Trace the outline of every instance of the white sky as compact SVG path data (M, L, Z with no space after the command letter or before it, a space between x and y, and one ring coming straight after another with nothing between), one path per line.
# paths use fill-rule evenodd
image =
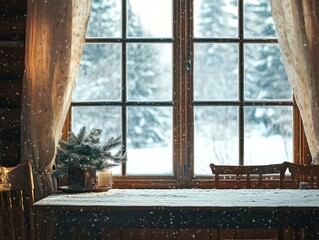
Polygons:
M142 23L151 33L155 35L154 37L172 37L172 4L173 6L172 0L130 0L134 12L139 14Z

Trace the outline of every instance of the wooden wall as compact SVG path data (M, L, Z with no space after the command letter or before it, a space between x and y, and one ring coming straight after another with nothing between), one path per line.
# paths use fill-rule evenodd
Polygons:
M24 46L26 27L26 6L27 0L1 0L0 15L0 165L9 166L14 166L20 162L20 119L21 107L22 85L24 66Z

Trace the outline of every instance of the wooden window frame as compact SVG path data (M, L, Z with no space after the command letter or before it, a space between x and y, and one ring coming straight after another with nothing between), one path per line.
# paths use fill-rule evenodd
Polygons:
M122 47L122 99L120 104L122 111L122 134L124 149L126 145L126 106L171 106L173 110L173 176L162 177L156 176L125 176L125 172L126 164L122 165L122 173L123 177L113 177L114 182L113 187L118 188L175 188L194 187L209 188L213 187L213 182L211 177L194 177L194 159L193 155L194 149L194 136L193 121L194 106L222 106L229 105L230 101L217 102L201 101L193 101L193 68L194 44L204 42L222 42L226 43L233 42L239 44L239 100L234 106L239 106L239 129L240 139L243 139L244 129L244 107L254 105L279 106L292 106L292 101L271 102L269 101L256 101L252 102L244 101L243 87L244 71L244 48L245 43L277 43L277 39L248 39L244 38L243 11L244 0L238 0L238 37L229 39L213 38L193 38L193 22L191 21L193 13L193 1L189 0L172 0L173 6L173 21L176 23L173 26L173 39L148 39L130 38L126 37L126 0L122 0L122 37L117 39L87 38L85 43L121 43ZM173 43L173 49L173 86L174 92L172 102L150 103L136 103L127 101L126 96L126 44L132 42L141 43L146 42ZM308 146L302 125L302 121L294 100L293 103L293 127L294 137L293 141L294 149L294 163L309 163L310 159L310 155ZM71 129L71 124L72 120L71 111L72 106L88 106L84 103L72 103L63 130L63 137L65 140ZM244 142L241 140L239 144L239 164L242 165L244 156ZM115 105L119 106L118 102L100 102L94 106L103 105Z

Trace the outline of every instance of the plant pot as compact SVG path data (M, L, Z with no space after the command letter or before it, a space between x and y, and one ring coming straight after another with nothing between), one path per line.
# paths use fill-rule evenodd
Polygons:
M91 188L95 187L96 177L96 170L91 168L86 169L86 170L78 168L75 168L68 171L68 184L69 188L78 189L84 189Z

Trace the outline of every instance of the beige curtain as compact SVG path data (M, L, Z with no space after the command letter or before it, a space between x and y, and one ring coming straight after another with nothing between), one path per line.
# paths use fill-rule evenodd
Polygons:
M74 87L77 72L83 49L85 37L89 16L91 4L91 0L29 0L27 4L27 29L26 36L25 69L23 84L23 94L21 120L21 153L23 162L29 159L33 159L33 165L35 184L35 194L36 199L43 198L52 192L54 188L50 174L55 155L57 144L61 136L63 126L70 104L72 91Z
M301 114L308 143L313 160L313 164L319 164L319 74L319 0L271 0L272 14L277 29L278 39L288 77L291 83L296 101Z

